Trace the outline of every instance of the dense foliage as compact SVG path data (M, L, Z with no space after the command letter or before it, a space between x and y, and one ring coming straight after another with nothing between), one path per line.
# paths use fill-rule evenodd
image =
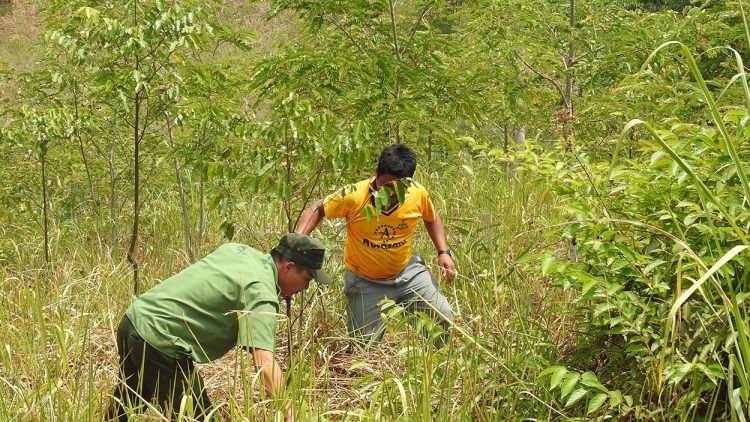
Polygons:
M247 11L245 2L142 0L120 2L43 0L38 13L44 34L37 47L42 61L25 72L0 62L0 259L4 304L0 319L10 330L0 362L0 414L4 419L97 420L112 377L97 369L115 359L105 351L112 322L142 288L192 262L224 239L237 239L261 248L294 226L301 210L329 191L372 173L375 156L384 145L402 141L418 150L420 165L416 178L429 188L447 226L462 278L446 289L457 307L456 340L447 351L426 349L414 332L432 329L429 319L419 317L412 331L402 308L385 304L395 349L385 347L379 363L365 357L344 368L343 382L327 371L343 336L340 286L313 294L296 307L299 340L285 342L291 381L301 420L599 420L747 420L750 403L750 344L747 259L750 186L747 176L750 94L744 72L750 41L744 2L628 1L457 1L453 0L363 1L273 0L267 18L284 26L285 38L259 49L255 35L225 10ZM253 381L235 378L221 414L230 419L263 419L264 411L253 404ZM317 233L333 250L332 269L340 270L341 225ZM431 257L428 241L416 248Z

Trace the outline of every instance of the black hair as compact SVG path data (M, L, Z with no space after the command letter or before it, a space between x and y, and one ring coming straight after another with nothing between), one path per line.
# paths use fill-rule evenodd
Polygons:
M295 264L295 269L298 273L306 269L303 265L298 264L291 259L287 257L280 252L275 248L271 250L270 254L276 263L282 264L282 265L288 262L291 262Z
M273 249L272 249L270 253L275 262L277 262L283 264L287 262L293 262L292 260L282 254L277 250L275 248Z
M400 177L413 177L416 169L417 158L415 152L410 148L403 144L396 144L387 147L382 151L378 163L378 175L390 175Z

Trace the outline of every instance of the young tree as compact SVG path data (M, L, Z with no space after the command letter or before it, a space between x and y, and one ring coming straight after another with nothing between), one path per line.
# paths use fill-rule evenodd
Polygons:
M293 1L273 1L273 12L294 11L301 16L311 34L308 44L297 47L286 54L269 58L257 67L255 85L259 96L282 96L286 92L294 92L302 98L309 98L336 118L345 121L363 121L373 136L373 152L388 143L407 142L413 145L428 145L433 138L453 146L458 133L472 131L482 106L487 103L480 85L471 85L475 77L463 66L473 69L471 62L464 60L472 53L471 46L463 46L461 33L454 31L441 32L442 26L433 26L431 22L444 22L454 17L456 6L447 1L353 1L339 2Z
M159 158L152 154L143 156L141 151L156 148L157 134L165 130L171 136L171 116L180 97L180 87L189 75L181 74L184 60L202 49L206 42L215 35L210 4L194 1L183 2L154 0L133 0L120 3L90 1L68 2L50 1L46 7L47 40L66 67L62 77L73 80L82 97L73 96L77 111L84 102L89 115L101 113L109 123L107 139L112 139L110 151L128 146L131 156L130 160L123 161L132 177L132 228L126 256L133 269L135 294L139 292L138 271L138 244L143 165L152 165ZM114 167L114 157L110 156L110 167ZM118 172L113 169L110 173L113 179ZM79 79L69 78L74 74L80 75Z

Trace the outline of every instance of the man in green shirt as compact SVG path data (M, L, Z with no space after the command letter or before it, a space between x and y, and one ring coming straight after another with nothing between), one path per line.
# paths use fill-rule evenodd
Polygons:
M116 387L108 416L124 422L128 419L126 408L156 399L168 416L178 408L183 395L193 395L197 420L203 420L210 410L211 404L195 365L220 358L237 345L250 351L256 365L263 373L267 393L274 398L283 388L283 374L274 357L276 320L280 296L288 298L308 287L314 277L320 284L330 284L332 280L323 270L324 246L318 241L306 235L291 233L282 237L270 255L242 244L226 243L201 260L149 290L132 303L119 325L117 334L120 368L123 382ZM287 407L286 421L293 420L291 409Z

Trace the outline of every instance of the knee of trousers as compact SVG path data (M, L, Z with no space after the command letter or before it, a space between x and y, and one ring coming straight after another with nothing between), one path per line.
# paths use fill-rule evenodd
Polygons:
M440 313L438 316L440 319L449 322L453 322L454 320L454 316L451 308L448 305L446 300L438 309Z

